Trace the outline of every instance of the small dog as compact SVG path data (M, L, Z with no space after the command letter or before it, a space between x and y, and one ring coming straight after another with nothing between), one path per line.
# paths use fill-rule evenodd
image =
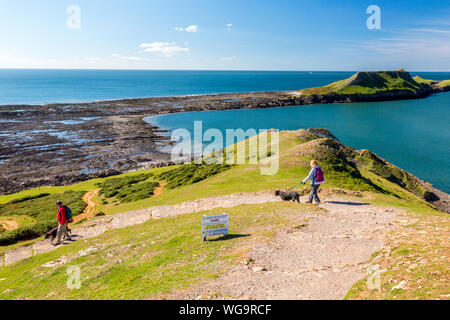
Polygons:
M45 239L47 239L51 237L52 239L51 238L52 243L53 241L56 237L57 235L58 227L56 227L50 231L45 235ZM72 234L72 233L71 229L67 228L68 233L71 234Z
M295 202L296 200L299 204L300 202L300 194L297 192L283 192L279 190L275 191L275 196L280 196L283 201L291 201Z

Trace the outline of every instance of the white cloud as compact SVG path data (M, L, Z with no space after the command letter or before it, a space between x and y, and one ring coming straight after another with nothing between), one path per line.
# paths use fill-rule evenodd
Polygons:
M231 56L233 57L224 57L219 60L223 61L231 61L236 59L236 56Z
M443 33L450 34L450 30L434 29L410 29L410 31L422 32L437 33Z
M160 53L166 56L173 56L175 53L180 52L188 52L190 48L181 47L177 46L175 42L154 42L152 43L142 43L140 46L142 49L143 47L145 52Z
M231 28L233 25L234 24L230 23L226 25L227 28Z
M190 33L198 32L199 30L199 29L197 25L192 25L184 28L182 27L175 27L175 30L182 32L184 31L187 32L192 32Z

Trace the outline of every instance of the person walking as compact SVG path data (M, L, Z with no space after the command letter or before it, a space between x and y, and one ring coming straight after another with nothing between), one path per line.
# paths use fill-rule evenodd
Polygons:
M71 241L71 237L68 232L67 229L68 224L67 211L68 211L67 207L63 205L62 201L57 201L58 210L57 219L59 224L56 238L57 240L55 244L52 245L57 246L62 243L61 239L64 234L65 239Z
M314 200L318 206L321 202L318 193L319 188L322 183L325 183L325 180L323 172L316 160L312 160L310 165L312 169L311 170L308 176L303 180L303 184L307 183L305 182L309 180L310 180L311 186L311 191L307 203L312 203L313 201Z

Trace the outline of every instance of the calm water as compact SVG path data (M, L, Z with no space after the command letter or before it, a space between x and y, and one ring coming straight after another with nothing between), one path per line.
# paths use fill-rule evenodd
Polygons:
M160 126L170 129L183 127L191 128L194 120L203 120L204 129L217 128L224 130L228 128L265 128L293 129L315 127L324 127L329 129L344 143L359 149L368 148L397 165L432 183L437 187L450 193L449 143L450 93L433 95L427 99L392 102L309 106L254 110L237 110L229 111L175 114L153 118ZM324 85L350 76L355 72L265 72L243 71L178 71L84 70L25 70L3 69L0 73L0 105L13 104L40 104L62 102L80 102L127 98L258 91L290 90ZM450 79L450 73L411 73L437 80Z
M64 102L85 102L103 100L144 97L178 96L183 95L264 91L291 90L313 86L319 86L351 76L354 72L266 72L244 71L144 71L122 70L24 70L2 69L0 73L0 105L11 104L40 104Z
M360 103L287 107L264 109L249 109L170 114L147 118L152 123L169 130L180 128L186 128L192 132L194 121L203 120L203 129L216 128L223 132L227 129L234 128L250 129L248 128L262 129L277 128L281 130L289 130L315 127L328 128L345 144L358 149L369 149L396 165L431 183L436 187L446 192L450 192L450 168L449 164L450 154L450 92L434 95L426 99L373 103Z

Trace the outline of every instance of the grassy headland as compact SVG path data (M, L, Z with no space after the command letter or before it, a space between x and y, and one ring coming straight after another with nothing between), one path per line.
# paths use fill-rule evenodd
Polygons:
M391 93L415 94L420 95L431 89L429 85L433 81L421 81L419 82L412 78L409 73L402 69L395 71L381 71L359 72L347 79L341 80L322 87L299 90L304 95L373 95Z
M439 211L424 199L428 189L417 178L366 150L359 151L345 146L326 130L322 129L280 132L280 152L260 156L279 158L280 170L274 176L262 176L258 165L245 164L231 167L210 167L203 165L194 168L190 165L154 169L107 178L87 181L72 186L40 188L0 197L3 208L31 201L44 201L48 196L38 196L44 193L49 193L48 206L54 206L54 197L60 197L64 191L77 194L100 188L105 190L96 201L96 210L109 214L159 205L168 205L206 197L286 188L297 184L309 171L309 161L313 158L318 159L327 176L326 192L336 192L377 204L405 209L405 214L417 218L419 222L413 226L406 226L407 232L391 249L398 253L394 261L384 254L377 256L389 277L383 277L381 292L369 292L362 281L350 293L349 298L436 298L445 291L446 285L440 280L444 274L442 261L432 260L413 271L397 267L399 263L418 256L434 260L436 254L443 255L448 249L448 243L434 238L448 234L448 215ZM244 205L226 210L231 216L231 232L236 236L202 244L199 240L200 227L199 223L201 215L223 213L221 209L157 220L151 220L143 224L108 232L100 236L75 243L52 252L37 255L12 265L0 267L0 299L132 299L151 298L173 290L185 288L202 280L214 279L239 261L252 244L262 241L268 241L280 230L292 224L298 212L319 210L310 205L287 203L269 203L258 205ZM66 270L68 263L82 268L82 288L77 290L68 290ZM148 194L140 198L129 197L145 183L160 184L163 191L156 196ZM395 295L391 290L395 283L389 280L409 278L412 290ZM411 285L431 273L437 275L430 278L426 290ZM417 237L411 236L417 230L435 230ZM120 201L123 190L128 201ZM14 247L4 246L0 253ZM190 179L185 179L186 172L192 175ZM123 187L116 189L115 184Z

